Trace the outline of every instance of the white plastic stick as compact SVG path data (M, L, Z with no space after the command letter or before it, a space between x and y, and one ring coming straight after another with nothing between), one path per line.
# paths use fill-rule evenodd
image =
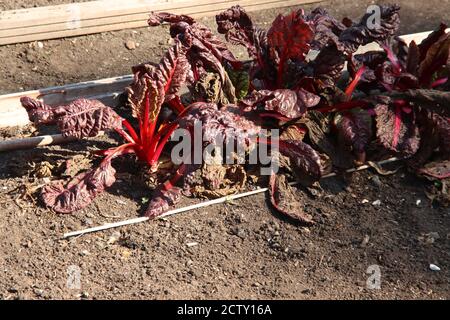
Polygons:
M205 207L230 201L245 197L250 196L268 191L268 188L262 188L251 191L232 195L231 195L207 201L181 208L170 210L158 217L160 219L173 215ZM94 227L78 231L71 232L63 234L63 239L71 237L83 235L89 233L105 230L122 226L140 223L146 221L150 219L149 217L140 217L127 220L117 222L113 223L108 223L101 226ZM364 165L359 167L350 169L345 171L349 173L364 170L369 168L369 165ZM400 160L402 160L394 157L383 161L377 162L378 165L395 162ZM336 176L336 173L330 173L322 178L327 178L331 177ZM294 185L299 184L299 182L291 182L290 185Z

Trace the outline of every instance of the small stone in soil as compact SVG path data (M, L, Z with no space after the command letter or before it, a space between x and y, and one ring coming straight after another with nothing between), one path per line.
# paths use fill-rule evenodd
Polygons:
M129 50L135 50L138 46L138 44L132 40L127 40L125 43L125 47Z
M441 270L439 266L438 268L438 266L434 264L430 264L429 266L430 270L435 271L439 271Z
M379 200L374 200L376 201L372 202L372 205L375 206L380 206L381 205L381 201Z
M185 244L187 245L185 246L189 247L193 247L198 245L198 243L196 242L190 242Z

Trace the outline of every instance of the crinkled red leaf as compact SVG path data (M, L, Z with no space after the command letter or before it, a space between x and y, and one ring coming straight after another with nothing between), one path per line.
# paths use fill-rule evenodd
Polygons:
M303 89L294 90L284 89L277 89L279 90L272 91L266 90L254 91L239 103L245 112L261 110L276 112L290 119L298 118L305 114L309 108L316 106L320 101L320 97Z
M342 32L340 36L340 40L345 46L347 51L352 52L356 51L358 47L375 41L382 42L393 36L398 30L400 22L399 13L400 7L397 5L379 5L381 15L379 21L369 23L369 19L373 19L373 13L371 12L365 14L357 25L356 23Z
M184 22L190 25L195 24L195 20L189 16L185 15L179 15L163 12L151 12L149 18L147 22L150 26L158 26L165 22L170 23L175 23Z
M430 46L426 54L419 67L419 76L421 84L429 86L431 83L433 75L443 67L446 66L448 60L450 55L450 33L448 33L440 38L440 39Z
M165 101L169 101L177 97L180 89L185 83L187 75L190 70L186 55L188 48L180 41L176 40L174 45L168 50L160 61L158 65L143 64L133 67L134 79L133 83L126 89L128 93L128 99L135 117L144 122L146 111L146 99L148 99L149 110L147 110L148 122L155 121L159 114L162 105Z
M316 50L320 50L324 47L329 44L334 44L339 47L341 46L339 39L340 34L346 29L346 26L331 16L329 14L324 8L319 7L315 9L306 17L306 21L310 22L311 26L314 31L314 38L311 44L312 48Z
M173 206L181 200L181 189L177 187L173 187L169 190L165 190L161 188L156 189L153 193L152 198L146 211L145 216L152 218L156 218L169 210Z
M341 143L352 148L357 157L358 162L363 163L365 162L365 151L368 144L372 137L372 129L371 117L366 110L355 110L350 112L346 112L341 115L337 115L335 122L338 133Z
M64 106L51 107L40 102L27 97L23 97L21 102L28 112L30 120L37 124L57 124L62 134L67 137L69 136L78 138L91 137L97 136L100 131L115 129L122 130L122 118L114 111L97 100L78 99Z
M377 137L380 143L387 149L393 152L408 156L415 154L419 147L420 137L418 128L415 122L415 117L413 112L407 113L403 112L401 106L391 106L380 104L375 107Z
M258 42L255 38L257 34L250 17L243 8L238 5L230 8L215 16L218 27L218 32L225 35L226 40L235 45L242 45L246 47L250 57L256 58L260 49L258 46Z
M286 16L280 15L277 16L267 34L268 39L268 43L275 52L271 53L276 54L277 70L277 84L280 88L284 81L283 76L286 69L285 65L289 59L293 59L297 61L303 61L310 49L310 43L314 36L313 32L310 25L304 19L302 10L297 10Z
M213 143L215 142L217 138L222 137L225 143L229 143L231 141L242 141L248 149L256 143L255 137L260 132L261 128L240 115L238 108L233 107L218 109L216 104L198 102L190 105L187 113L178 120L180 127L191 131L193 128L195 123L199 120L202 125L204 142Z
M289 158L292 169L299 181L305 184L309 184L320 179L324 175L330 172L331 168L328 157L321 154L305 142L296 140L279 140L279 150L281 154Z
M195 51L207 51L214 55L220 62L227 61L235 67L240 68L242 64L234 56L223 41L213 34L209 28L197 22L191 17L158 12L159 13L152 12L150 16L149 23L152 26L157 26L165 22L170 23L170 32L172 37L174 38L178 37L182 42L193 42L191 53L195 56ZM191 60L191 64L194 65Z
M46 206L59 213L70 213L81 209L89 205L96 196L101 193L115 182L115 170L112 166L110 160L102 163L99 167L88 172L82 173L78 175L66 185L64 181L57 181L43 187L41 194L41 196Z

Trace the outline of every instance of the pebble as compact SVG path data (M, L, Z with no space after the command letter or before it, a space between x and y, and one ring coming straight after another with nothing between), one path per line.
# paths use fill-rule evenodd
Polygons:
M438 266L434 264L430 264L429 266L430 270L435 271L439 271L441 270L439 266L438 268Z
M38 297L42 297L44 293L44 290L40 289L35 289L34 292Z
M109 244L113 244L119 240L121 236L120 232L114 232L108 240L107 243Z
M380 206L381 205L381 201L379 200L374 200L376 201L372 202L372 205L376 206Z
M187 245L185 246L189 247L193 247L198 245L198 243L196 242L190 242L185 244Z
M80 252L80 255L85 256L90 255L90 252L88 250L84 250Z
M420 206L421 202L421 200L419 199L417 200L416 201L416 206Z
M44 47L44 46L43 42L39 41L37 42L37 46L39 49L43 49Z
M360 202L363 204L369 203L369 200L365 199L364 199Z
M135 41L131 40L127 40L125 43L125 47L129 50L134 50L139 46Z

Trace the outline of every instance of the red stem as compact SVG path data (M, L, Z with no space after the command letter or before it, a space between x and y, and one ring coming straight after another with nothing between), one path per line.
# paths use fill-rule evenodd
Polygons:
M120 128L115 128L115 131L121 135L127 142L131 143L135 143L135 142L129 134L122 129Z
M169 131L161 140L158 144L158 146L155 151L151 160L151 162L155 163L159 158L162 152L164 147L172 134L176 129L179 126L173 126Z
M186 170L186 166L185 164L181 164L179 168L177 170L175 174L170 180L166 181L163 185L163 189L166 191L172 189L179 179L182 178Z
M122 124L123 124L130 134L133 140L137 143L141 142L136 132L130 123L125 119L123 119Z
M400 105L396 105L395 108L395 114L394 127L394 131L392 145L395 149L397 145L401 127L401 113L402 108Z
M175 111L177 111L179 114L183 112L185 108L185 107L182 103L179 97L177 95L176 97L168 102L170 107Z
M354 78L348 87L345 91L345 94L349 100L351 99L352 95L362 76L366 68L365 66L362 66L356 73Z

